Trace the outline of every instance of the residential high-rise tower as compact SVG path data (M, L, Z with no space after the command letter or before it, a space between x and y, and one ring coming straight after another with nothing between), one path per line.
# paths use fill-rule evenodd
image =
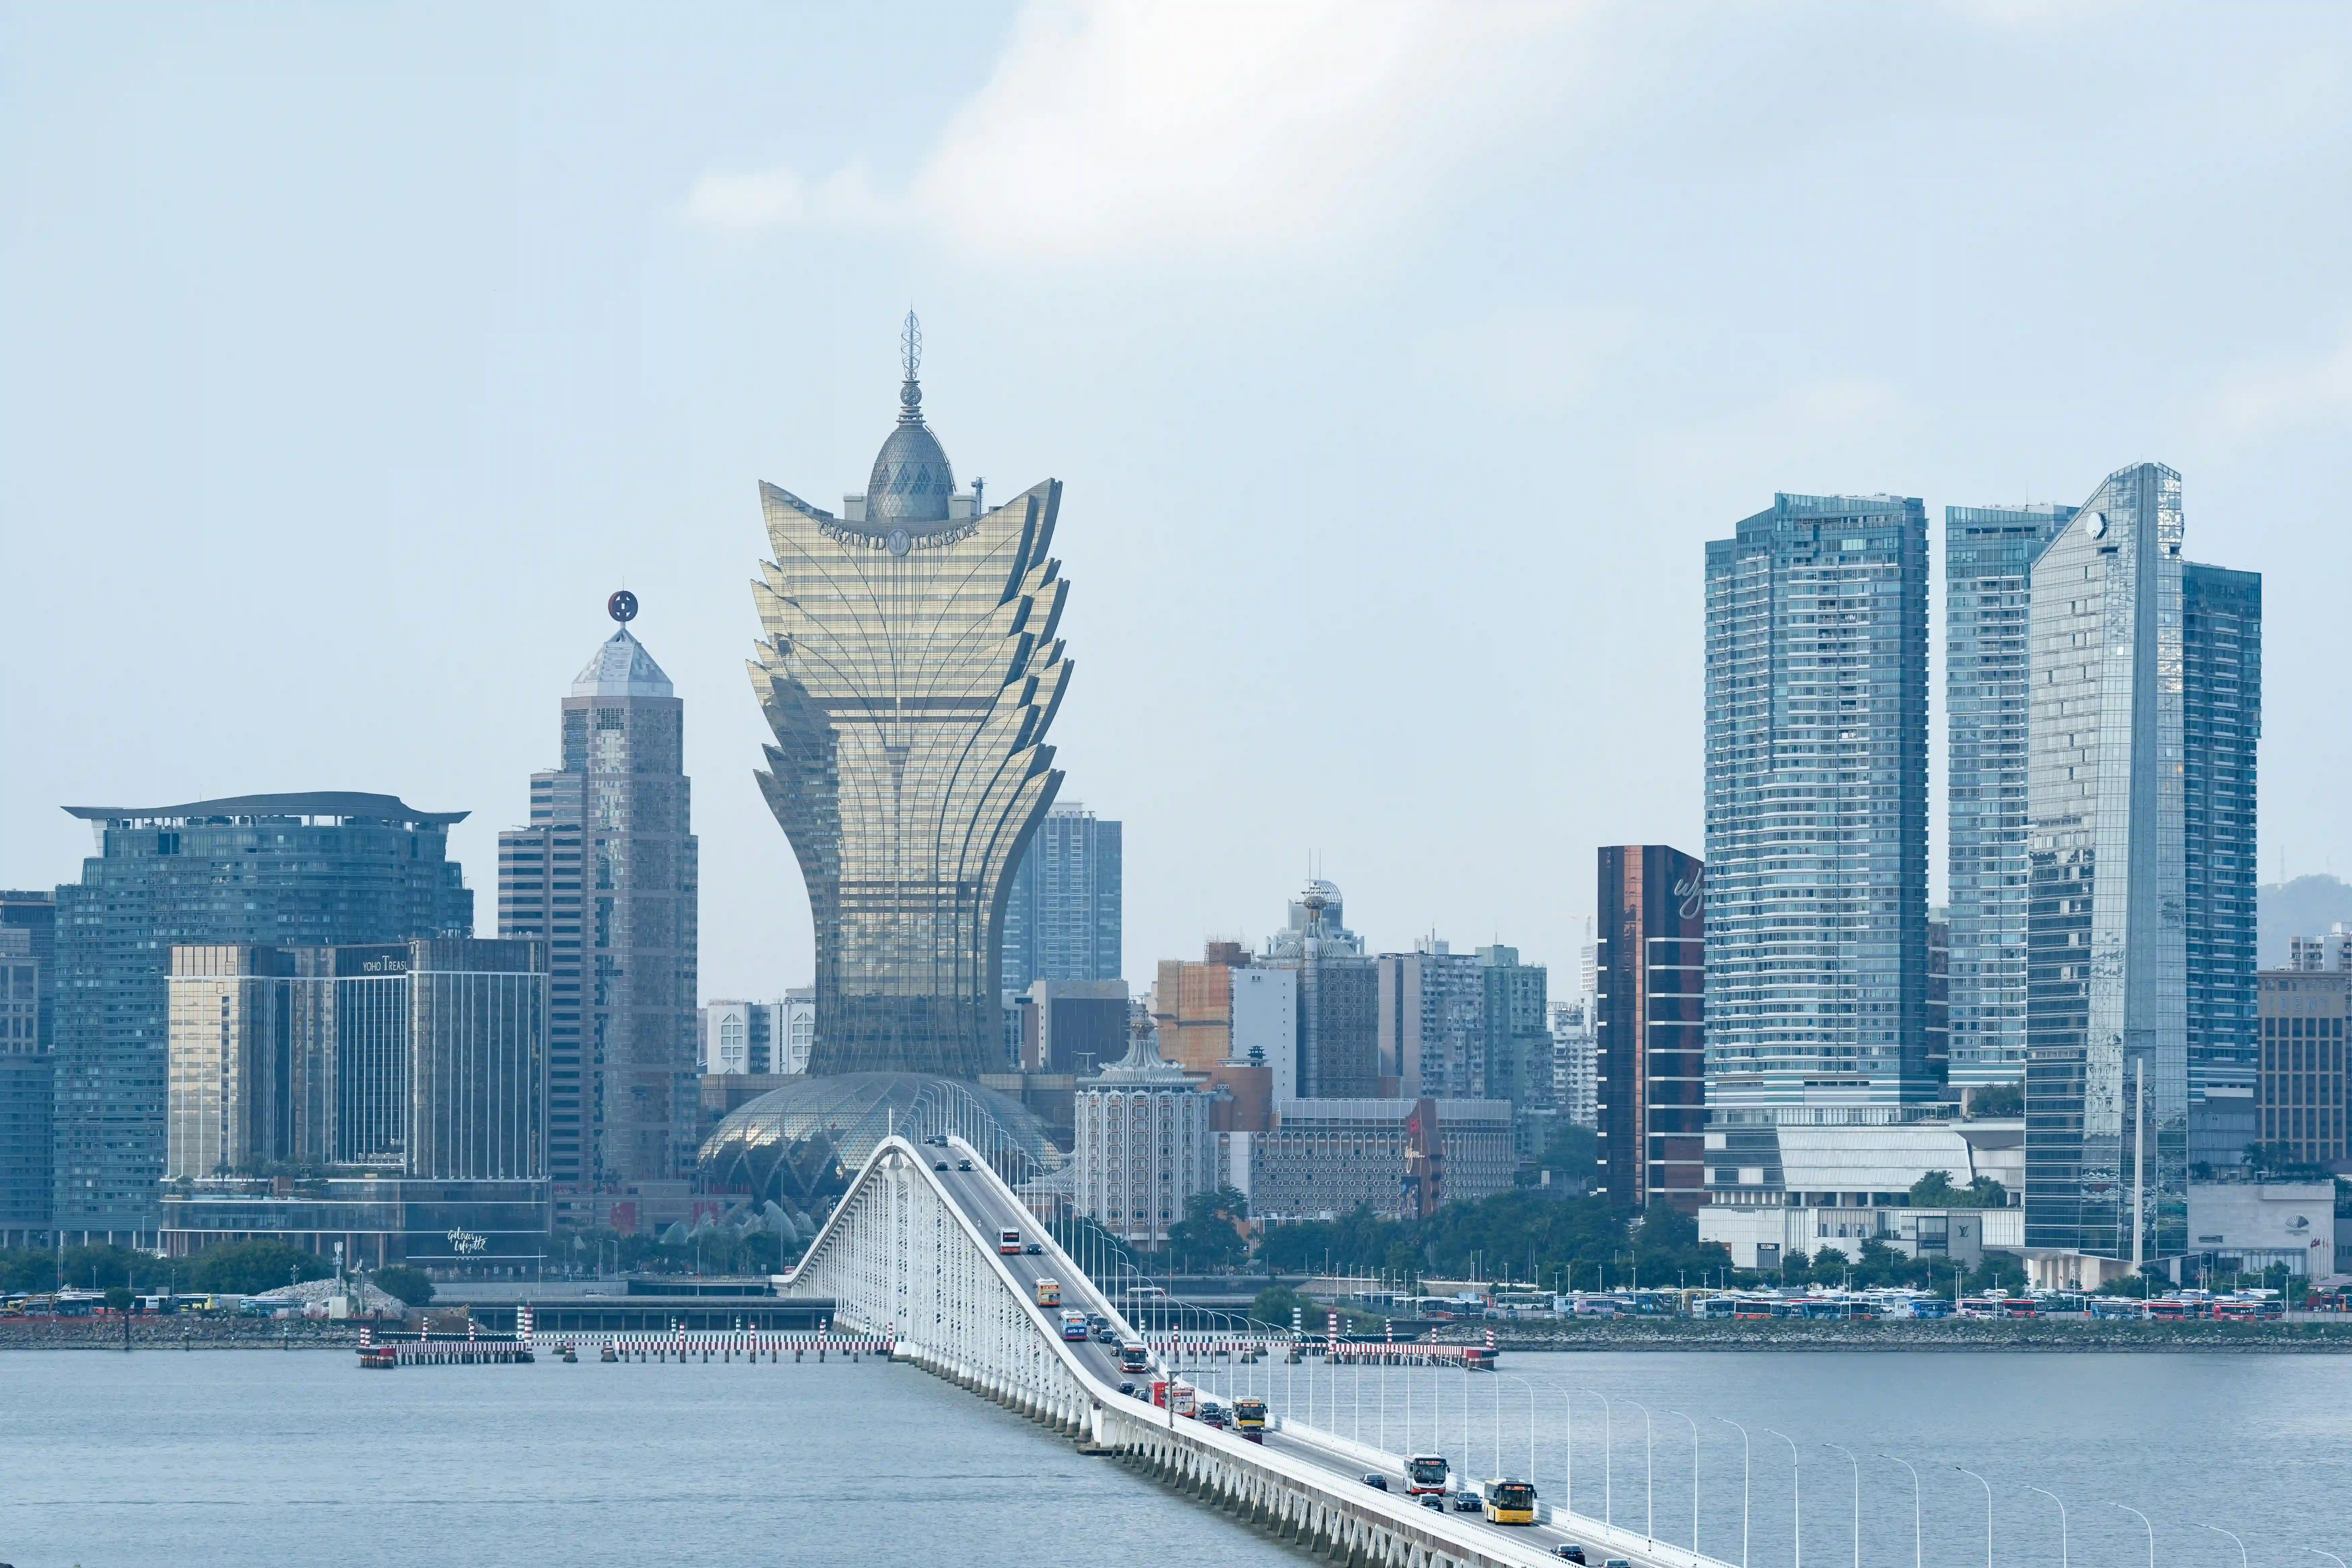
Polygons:
M2030 568L2034 556L2075 514L2074 507L2042 503L2010 508L1946 508L1948 799L1949 1083L1959 1088L2022 1081L2025 1070Z
M1915 498L1781 496L1706 552L1706 1006L1710 1126L1899 1121L1942 1096L1927 1054L1927 522Z
M1122 823L1101 819L1077 802L1056 804L1046 815L1017 865L1005 905L1001 984L1005 992L1024 992L1036 980L1097 982L1122 979Z

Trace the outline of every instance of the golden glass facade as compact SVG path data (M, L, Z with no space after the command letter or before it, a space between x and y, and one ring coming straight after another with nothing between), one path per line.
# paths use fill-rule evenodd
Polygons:
M1071 670L1055 630L1067 587L1049 552L1062 487L1050 479L986 511L974 492L956 492L945 454L923 422L911 341L898 425L878 456L866 495L848 498L839 518L768 483L760 489L773 557L754 587L763 636L749 671L774 737L760 783L797 857L810 899L816 947L815 1034L809 1072L915 1071L970 1079L1003 1067L1000 938L1012 871L1060 785L1045 738Z

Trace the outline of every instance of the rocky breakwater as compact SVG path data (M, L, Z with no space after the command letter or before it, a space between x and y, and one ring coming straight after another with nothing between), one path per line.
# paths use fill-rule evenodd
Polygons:
M1538 1323L1524 1321L1494 1324L1498 1349L1519 1352L1774 1350L1828 1351L1870 1350L2124 1352L2142 1351L2352 1353L2352 1322L2137 1322L2072 1318L1991 1320L1716 1321L1636 1317ZM1442 1339L1483 1339L1486 1325L1440 1333Z
M293 1317L278 1319L190 1313L131 1314L128 1342L133 1351L167 1351L210 1349L352 1349L359 1343L362 1324L352 1321ZM0 1317L0 1352L17 1350L82 1350L121 1352L126 1345L123 1318L110 1314L101 1317Z

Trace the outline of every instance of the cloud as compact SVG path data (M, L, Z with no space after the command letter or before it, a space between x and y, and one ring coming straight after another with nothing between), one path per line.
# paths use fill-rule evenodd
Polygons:
M1115 0L1031 0L986 84L951 117L903 194L879 195L856 169L814 184L793 168L704 175L685 205L690 221L730 230L911 222L972 253L1009 258L1091 259L1144 254L1210 260L1341 247L1408 222L1472 152L1573 103L1588 4L1459 6L1423 0L1306 0L1282 5L1211 0L1180 5L1129 5Z
M2309 357L2241 367L2226 374L2210 401L2210 422L2226 440L2245 441L2284 428L2352 413L2352 331L2331 351Z

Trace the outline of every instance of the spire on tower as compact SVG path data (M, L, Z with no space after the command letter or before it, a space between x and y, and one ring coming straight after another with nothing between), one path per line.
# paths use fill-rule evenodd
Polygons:
M902 423L921 423L921 395L918 375L921 355L922 341L918 316L911 307L906 317L901 334L902 363L904 374L901 395L902 411L899 417Z

